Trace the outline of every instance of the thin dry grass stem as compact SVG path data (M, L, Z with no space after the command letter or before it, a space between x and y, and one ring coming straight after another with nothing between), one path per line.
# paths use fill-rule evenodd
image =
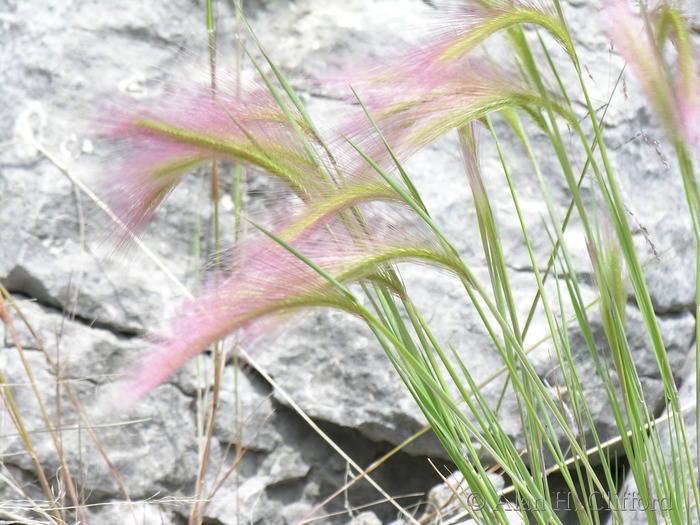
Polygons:
M87 431L101 456L107 465L121 492L131 510L134 520L134 524L138 522L126 488L116 468L110 459L101 444L94 430L87 417L81 405L71 390L69 381L60 381L59 384L62 385L76 413L79 417L83 425L81 428ZM20 308L12 298L4 287L0 283L0 298L5 305L3 297L6 298L18 316L29 330L38 347L44 355L49 365L58 378L60 376L60 371L55 363L50 357L45 347L27 319L22 313ZM76 508L80 505L75 488L71 481L71 493L75 498L75 504ZM54 427L48 422L48 430L55 441L56 439ZM59 456L67 473L70 473L69 467L65 462L65 458L59 454ZM4 305L0 311L7 311ZM56 444L57 450L60 450L60 445Z
M119 231L119 235L128 238L129 242L133 242L139 250L147 256L179 291L186 297L193 298L190 292L157 255L135 234L126 225L108 205L108 204L95 193L52 153L45 148L43 144L35 140L31 140L31 144L58 169L78 188L105 213Z
M200 455L200 467L197 474L195 497L195 503L192 507L190 515L190 524L195 525L203 520L206 505L202 509L200 502L204 488L205 478L208 468L216 419L219 407L219 397L225 357L220 344L216 344L214 348L214 382L208 422L204 442L204 447ZM218 170L218 162L214 158L211 165L211 198L213 203L214 217L214 241L216 280L219 281L220 259L218 255L220 248L220 222L219 211L220 189ZM211 96L221 106L221 102L217 98L216 47L216 31L214 25L214 13L212 0L206 0L207 20L207 30L209 41L209 55Z
M92 429L99 429L132 426L152 421L149 417L144 419L134 419L111 423L96 425L92 425ZM70 431L80 431L84 429L81 424L62 424L60 428L63 432ZM30 435L47 433L52 430L46 429L36 429L29 432ZM20 434L11 433L13 434L4 434L0 435L0 438L16 437ZM17 386L30 386L26 383L19 383L15 384L9 384L10 387ZM60 427L55 426L55 430Z
M466 491L470 487L463 488L461 487L455 488L448 478L437 468L432 460L428 458L428 461L438 475L442 480L443 484L450 490L453 499L460 502L465 510L461 513L459 513L460 517L468 518L473 517L473 513L470 513L467 509L472 507L472 502L465 499ZM439 518L441 524L443 521L443 516L438 512L442 509L436 509L436 514ZM453 521L458 518L453 517L450 521ZM449 505L448 501L445 505Z
M216 494L228 479L237 469L239 464L247 450L247 447L242 446L240 430L237 433L237 439L235 443L227 446L223 456L222 464L219 467L216 479L218 480L211 489L209 495L209 499L205 504L205 508L201 511L204 511L209 502L213 500ZM231 465L222 474L223 468L223 462L228 458L231 448L235 448L235 455ZM258 430L268 423L273 413L270 413L259 423ZM242 421L234 420L235 424L244 425L247 421ZM261 400L261 402L256 409L263 405ZM253 413L248 417L252 417Z
M210 457L212 441L219 404L219 396L225 356L220 344L216 344L214 350L214 382L208 423L204 440L204 448L200 455L200 467L197 475L195 495L195 503L192 508L190 516L190 524L195 525L202 521L205 509L200 507L199 502L201 498ZM220 269L220 259L218 255L220 248L219 232L220 228L219 207L220 193L218 171L218 161L214 159L211 166L211 196L214 212L214 239L216 278L218 282ZM214 13L212 0L206 0L207 20L207 29L209 40L210 85L212 98L216 100L217 92L216 53L216 31L214 25Z
M408 494L381 499L360 505L353 505L345 510L329 513L310 519L303 518L303 521L297 522L293 525L303 525L340 516L352 515L352 513L359 512L380 505L388 503L393 503L398 504L398 500L409 498L414 498L424 495L420 493L416 493L412 494ZM416 523L421 524L418 520Z
M241 357L247 361L275 390L311 428L347 462L356 472L360 473L364 470L318 426L301 408L293 399L265 370L261 368L250 354L245 349L241 348L240 353ZM382 488L367 473L363 477L383 496L413 525L420 525L418 521L414 518L412 514L402 507Z
M208 469L215 426L216 418L218 412L222 377L226 356L222 349L218 343L213 357L215 362L214 371L214 384L212 388L212 396L206 434L204 441L205 445L200 457L200 466L197 476L195 495L195 503L192 508L189 523L195 525L202 522L206 508L206 501L204 507L200 506L205 482L205 477ZM234 466L238 464L239 459L237 456ZM213 497L212 493L209 498Z
M12 394L3 373L0 371L0 381L3 393L3 401L30 457L44 494L53 507L56 503L50 485L33 446L29 433L23 422L22 416L16 405ZM60 448L51 422L45 408L32 373L27 361L7 308L5 297L10 297L5 288L0 283L0 317L9 331L33 390L43 416L65 469L68 469L64 456L60 453ZM60 522L61 518L60 514L56 508L52 508L51 514ZM75 496L75 491L71 481L72 496Z
M7 475L0 471L0 480L22 499L16 502L10 501L3 502L3 510L6 511L13 503L17 506L11 510L28 509L41 516L50 524L55 525L54 518L49 514L50 508L43 508L42 504L35 501L25 493L21 485L12 475L8 470ZM4 465L2 469L7 469Z
M75 489L73 480L63 454L63 426L61 420L61 388L66 376L70 374L69 369L62 366L60 353L65 323L67 317L65 310L61 319L61 325L56 330L55 336L56 346L55 353L56 357L55 361L56 379L54 392L56 405L55 409L56 419L55 427L57 452L62 459L63 467L59 473L59 479L65 480L75 507L76 514L75 519L81 523L85 520L78 495ZM81 244L83 250L87 251L87 241L85 233L85 225L80 192L73 184L73 189L77 203ZM72 286L72 274L68 284L67 295L74 289L72 300L71 319L74 322L79 292L79 285ZM79 281L83 278L83 271L81 267Z
M52 523L48 521L38 521L33 519L29 519L23 516L0 510L0 518L6 520L10 523L20 523L23 525L48 525Z
M312 517L328 504L381 466L392 457L419 438L431 430L431 426L427 426L415 433L378 459L374 461L367 467L357 474L353 475L351 479L319 503L295 525L302 525L323 519L329 515L319 516L314 518Z
M203 515L206 511L207 507L215 497L217 493L223 486L226 481L230 478L233 473L237 471L241 460L246 452L246 448L237 446L236 449L236 454L230 467L222 474L220 469L219 471L218 480L212 488L209 493L208 499L201 502L197 502L198 507L202 508L199 513ZM201 506L198 504L203 503Z
M56 506L55 498L45 473L41 465L28 433L21 418L22 417L16 405L9 389L5 384L4 374L0 373L0 384L2 384L2 393L4 406L8 412L13 423L17 429L26 451L30 458L44 495L49 503L49 512L58 523L62 522L59 510Z

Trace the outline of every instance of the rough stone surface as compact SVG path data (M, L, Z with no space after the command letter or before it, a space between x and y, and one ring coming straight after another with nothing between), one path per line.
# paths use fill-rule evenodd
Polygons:
M176 523L175 515L167 505L160 505L144 502L136 502L131 509L124 501L117 501L113 502L106 502L98 506L86 509L84 518L88 522L92 522L107 525L120 525L126 523L134 523L141 525L161 524Z
M121 409L112 384L140 355L144 335L177 311L183 293L157 265L137 249L119 256L104 239L111 222L64 171L98 189L112 149L94 135L90 120L111 104L157 97L170 84L208 76L203 1L185 0L86 2L0 0L0 278L32 328L13 313L21 355L7 325L2 328L0 368L53 490L71 504L71 488L62 481L68 466L87 523L186 523L192 508L205 423L198 413L202 389L212 384L213 359L208 354L191 363L141 404ZM375 525L399 519L396 509L384 503L361 513L352 510L383 498L365 480L343 489L355 472L258 372L242 363L240 369L226 365L203 497L211 498L203 511L208 524L291 524L313 516L321 523ZM266 340L249 349L258 363L310 417L364 469L427 424L368 329L357 320L333 311L314 311L299 319L278 341ZM623 196L647 272L649 287L673 370L681 369L694 336L695 248L677 166L639 88L628 78L625 95L617 94L607 118L612 164L620 173ZM440 3L417 0L250 0L245 8L259 39L301 93L311 112L324 121L341 114L342 85L318 83L349 67L363 68L390 52L404 49L427 15L440 11ZM416 155L406 165L433 216L480 278L487 280L470 191L454 137L445 137ZM503 365L476 312L455 279L406 266L401 272L414 299L445 348L454 347L478 382L495 374ZM213 217L204 173L186 178L143 236L145 243L184 286L194 288L194 271L212 251ZM533 297L533 270L493 148L484 140L483 166L509 260L514 292L525 317ZM37 484L32 461L5 405L0 415L0 511L37 516L28 502L46 500ZM448 460L436 437L427 433L370 475L392 495L423 494L440 481L426 457L442 465ZM589 65L593 103L604 105L619 59L608 53L608 39L589 28L600 2L568 1L567 12L574 31L581 36L581 56ZM518 189L524 220L532 229L533 249L541 261L552 247L540 220L546 212L525 151L496 123ZM649 405L658 414L661 409L661 385L634 300L627 309L631 345ZM569 192L544 136L534 131L532 139L561 217L565 212ZM584 388L602 440L614 436L616 429L601 385L591 380ZM230 2L217 2L220 61L232 67L236 19ZM572 258L583 279L593 276L580 225L574 221L567 232ZM515 397L507 394L500 411L504 427L519 446L523 444ZM539 374L554 385L558 376L549 344L544 343L530 354ZM263 196L274 192L267 180L251 174L246 201L253 210L264 210ZM593 365L579 335L572 331L577 369L582 377L593 377ZM52 425L61 429L52 440L20 357L25 358ZM548 330L538 314L525 343L535 344ZM486 399L494 405L501 396L502 379L485 388ZM435 507L445 504L443 487L426 496ZM194 232L200 231L202 260L195 260ZM594 322L594 336L604 354L602 326ZM135 502L133 512L125 503L120 482ZM338 490L339 494L323 509L316 506ZM220 206L225 213L233 207L227 195ZM574 82L573 71L564 70L564 82ZM590 287L583 287L588 300L595 299ZM547 293L555 293L555 283L549 279ZM422 498L405 499L408 508ZM83 407L82 418L72 403Z
M449 520L456 523L466 523L471 521L465 511L462 500L477 506L481 504L480 495L475 495L470 489L463 475L458 471L447 477L445 482L432 488L427 494L428 504L425 518L432 519L438 522ZM495 491L499 492L503 490L506 481L500 476L492 473L489 477Z
M381 521L374 513L370 512L363 512L352 519L345 525L381 525Z

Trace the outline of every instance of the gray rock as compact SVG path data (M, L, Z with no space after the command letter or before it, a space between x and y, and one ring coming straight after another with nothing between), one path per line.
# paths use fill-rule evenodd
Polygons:
M426 17L434 13L434 9L421 0L379 0L369 4L364 0L351 0L342 4L320 0L306 0L302 2L284 2L272 0L263 4L264 9L251 12L251 23L258 37L263 43L268 53L302 90L325 96L338 97L339 88L345 91L343 83L320 85L319 80L335 80L334 75L341 73L362 71L375 64L388 54L403 52L411 36L418 34L425 23Z
M445 478L446 482L432 488L428 493L428 511L426 517L437 523L448 520L457 524L471 522L465 510L463 502L475 503L478 507L480 499L469 499L474 497L474 492L470 490L463 475L458 471ZM504 488L505 483L502 477L495 474L488 475L494 488L498 493ZM460 521L454 522L455 518Z
M131 332L143 332L156 324L166 305L174 303L179 294L155 266L146 262L142 255L133 251L130 268L127 260L112 257L113 248L105 249L105 233L109 231L110 223L88 198L76 190L67 177L28 140L38 140L63 166L98 190L105 168L92 153L106 154L104 146L94 144L95 126L90 120L98 118L132 76L151 77L144 89L150 97L161 91L152 73L160 68L160 76L179 52L173 47L198 25L187 2L143 9L128 1L113 5L116 13L109 15L99 6L82 5L70 7L60 2L45 1L30 7L20 2L5 11L7 46L3 46L0 97L4 102L0 115L7 127L0 131L1 138L14 141L0 150L0 187L3 191L0 222L17 226L3 231L3 252L0 256L0 281L13 292L28 294L54 307L70 309L85 320ZM148 243L154 251L169 262L170 269L182 280L192 271L192 225L166 220L154 226L168 236ZM171 202L191 207L191 199L185 191ZM169 8L174 10L168 24L155 24ZM135 98L125 93L123 102Z
M302 521L312 510L313 506L311 504L302 502L296 502L298 503L293 503L285 507L282 511L282 516L286 521L288 523L298 523Z
M271 398L270 387L252 371L225 365L222 377L219 398L218 416L215 421L215 434L222 444L236 445L248 450L261 451L272 451L282 439L273 427L275 412ZM212 388L214 383L214 367L211 355L204 354L188 363L172 380L184 393L195 398L200 395L208 388Z
M272 480L267 486L277 483L281 483L304 478L309 472L311 467L306 463L299 452L287 446L282 445L276 450L274 455L269 456L263 463L261 467L261 472Z
M211 358L202 356L203 373L197 378L195 361L137 407L108 413L103 403L111 382L138 359L145 342L132 336L152 330L180 308L181 291L138 250L117 257L103 236L110 222L37 147L36 140L90 187L99 188L102 158L114 152L79 121L118 101L147 101L165 93L170 82L207 77L203 6L188 1L137 3L123 0L109 6L47 0L40 2L0 2L0 101L0 237L0 281L21 301L31 325L60 367L53 371L27 328L18 334L47 407L57 407L56 382L65 378L84 405L96 432L133 498L147 498L166 491L185 502L175 510L164 503L140 504L136 513L146 522L188 515L197 463L196 388L210 386ZM311 417L322 423L364 465L424 427L426 421L366 326L343 314L323 310L294 321L277 343L261 342L249 351ZM205 512L208 518L221 522L294 523L345 482L346 466L257 375L225 368L211 464L229 467L238 460L238 485L227 479ZM618 173L631 227L647 267L649 287L673 368L680 367L694 333L694 242L690 239L688 214L673 156L638 86L627 75L625 93L618 92L606 117L611 160ZM245 5L257 35L321 122L341 112L344 87L337 82L323 87L317 80L336 76L342 69L362 70L386 52L402 50L434 7L420 0L352 0L348 2L259 0ZM432 214L479 277L487 280L471 197L454 137L445 137L406 163ZM479 318L454 279L419 268L401 268L414 299L445 348L454 347L478 382L500 370L500 360ZM194 285L194 232L199 220L203 259L214 249L206 244L213 221L206 178L201 174L186 178L143 237L181 282ZM64 455L90 501L109 502L109 506L86 511L97 522L121 519L123 496L64 393L59 389ZM513 290L524 316L533 296L533 275L494 150L484 139L483 165L512 273ZM599 2L568 1L567 19L580 37L594 104L605 104L618 58L609 56L607 38L588 28ZM508 159L538 260L545 260L551 245L540 219L546 214L528 159L501 121L494 122ZM53 442L48 439L25 375L5 329L0 364L22 409L42 463L51 474L61 468ZM446 458L438 440L430 434L406 448L399 467L377 476L397 494L430 488L423 455ZM631 345L649 404L657 413L662 407L660 381L633 303L628 308ZM6 415L0 422L0 459L22 483L30 484L31 463ZM534 131L532 138L560 218L568 206L569 192L544 135ZM601 386L592 379L584 387L603 439L616 433ZM218 2L221 70L233 68L223 51L232 49L236 20L230 2ZM566 235L576 267L583 279L592 276L581 227L574 219ZM508 394L499 414L509 435L522 444L515 397ZM247 201L253 210L263 210L267 202L256 194L275 194L274 185L252 174ZM539 373L556 389L551 357L544 344L530 355ZM580 377L593 377L590 360L580 338L571 332ZM360 505L378 497L366 485L350 492L350 505ZM548 329L538 313L526 342L533 345ZM501 378L484 389L489 402L495 405L501 394ZM355 519L389 521L392 511L378 510ZM575 81L571 68L561 69L565 84ZM212 491L219 478L209 472L205 488ZM225 214L232 210L228 195L220 206ZM233 454L237 444L247 451L242 460ZM596 338L603 348L602 328L595 323ZM232 239L230 223L223 232L224 241ZM330 509L340 512L344 507L335 500ZM33 488L26 489L31 497L42 498Z
M288 522L280 515L283 507L280 503L274 504L269 501L265 491L269 480L262 476L248 479L240 485L235 493L230 491L219 491L207 508L207 516L217 520L225 525L233 525L240 522L241 516L249 523L260 524L269 523L275 525L284 525Z
M363 512L356 516L352 520L348 521L346 525L382 525L381 521L374 513L367 511L368 512Z
M133 523L137 525L168 524L176 523L174 514L168 505L160 505L156 503L148 502L134 502L131 508L127 503L121 501L114 501L87 508L83 511L87 522L92 522L107 525L121 525L125 523ZM177 506L176 502L169 505Z
M151 498L165 487L175 491L182 491L191 485L196 474L197 455L194 420L187 410L191 401L173 386L163 386L157 398L124 410L108 411L109 406L118 406L114 399L107 403L105 389L101 386L112 380L127 359L135 359L134 346L111 333L68 320L58 313L31 303L26 304L16 299L42 341L46 354L37 348L37 342L29 338L26 329L19 331L20 343L28 343L23 353L32 376L28 376L17 349L7 345L0 354L0 369L9 385L36 454L48 478L54 483L56 474L68 468L78 491L92 502L106 496L118 496L120 491L112 470L117 472L132 498ZM8 437L2 440L0 454L6 466L32 472L33 465L15 426L6 414L1 421L1 433ZM49 419L49 423L44 420L31 383L32 378ZM50 422L54 429L56 440L51 439L47 426ZM100 450L93 441L92 432L99 441ZM80 408L85 417L79 417L76 406ZM101 359L94 359L101 352Z
M296 328L279 341L258 354L257 360L310 416L342 426L359 429L364 435L376 441L402 442L423 427L425 421L411 399L405 396L402 384L384 353L372 343L371 334L362 323L342 313L326 311L319 311L296 323Z

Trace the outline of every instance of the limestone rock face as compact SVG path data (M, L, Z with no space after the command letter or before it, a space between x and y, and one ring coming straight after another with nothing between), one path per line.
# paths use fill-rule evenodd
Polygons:
M211 355L200 356L136 406L121 407L113 383L141 358L147 335L179 311L185 288L195 290L197 268L204 268L213 251L214 218L206 174L188 175L142 236L153 257L136 248L118 254L107 237L114 225L81 183L103 197L105 171L115 169L107 159L120 153L94 133L100 117L111 107L155 99L173 84L209 79L204 2L187 0L88 2L0 0L0 280L26 321L10 307L17 339L7 324L1 330L0 369L21 414L38 461L62 503L84 505L81 517L88 523L185 523L195 505L198 469L207 433L211 430L211 461L202 481L199 516L208 523L291 524L318 517L318 523L369 525L404 521L390 504L362 507L385 498L366 480L343 488L358 471L329 444L330 439L363 469L427 426L426 420L369 330L355 318L333 311L313 311L287 325L278 338L269 337L247 349L259 370L242 360L224 366L217 418L210 430L204 411L215 367ZM622 175L622 188L641 255L648 262L648 282L672 366L681 370L694 336L695 249L677 167L640 89L629 81L625 97L616 94L606 130L613 150L612 164ZM423 28L426 18L442 11L441 3L424 0L256 0L245 3L246 15L261 42L320 122L337 122L347 93L342 83L327 82L346 69L362 70L388 54L404 51ZM406 166L432 215L479 277L488 280L472 199L456 139L449 135L416 154ZM439 340L463 357L477 381L493 376L503 365L476 312L455 279L408 265L401 269L406 285ZM34 464L6 402L0 413L0 501L18 502L6 511L33 517L46 498L35 478ZM534 296L534 275L495 152L484 140L483 165L500 224L503 247L511 262L513 290L525 316ZM436 437L427 432L369 476L391 496L425 494L441 481L427 459L440 467L450 462ZM567 1L570 24L581 39L581 60L589 65L595 103L607 103L612 67L622 63L608 52L609 42L588 23L597 15L598 2ZM495 122L518 184L524 221L533 226L533 250L544 259L552 246L546 231L537 228L546 211L523 147ZM632 341L648 402L657 413L662 410L662 388L636 306L630 301L627 312ZM235 70L236 15L231 2L216 2L220 70ZM559 213L566 213L568 191L544 136L533 135ZM585 389L604 441L617 431L603 390L593 381ZM253 213L264 213L275 185L251 172L244 200ZM593 274L579 224L567 231L574 261L583 276ZM522 445L517 402L506 394L499 414L513 439ZM550 350L544 346L530 354L541 376L557 384ZM582 338L572 335L581 375L594 374ZM231 180L223 178L220 211L232 218ZM527 340L537 342L548 330L543 318L536 317ZM494 406L501 398L502 380L495 380L484 392ZM223 243L233 242L231 221L223 221ZM400 501L407 508L426 497L416 496ZM602 326L594 323L596 341L604 341ZM307 414L316 429L298 415L297 408Z

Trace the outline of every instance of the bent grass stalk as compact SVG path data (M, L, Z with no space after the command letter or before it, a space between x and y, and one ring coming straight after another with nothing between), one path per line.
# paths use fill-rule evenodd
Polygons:
M208 469L215 423L218 409L224 358L221 347L221 343L217 342L214 347L213 357L214 367L213 375L214 379L211 391L211 401L208 416L208 423L202 416L204 401L198 388L198 426L199 438L198 442L200 447L199 460L200 466L197 475L194 502L190 515L189 524L195 525L203 520L203 510L200 505L204 488L205 476ZM218 163L215 158L211 164L211 196L214 218L214 263L218 278L218 273L221 269L220 252L220 242L219 207L220 193L218 171ZM210 87L212 94L216 93L217 86L216 63L216 33L214 25L214 12L212 0L206 0L206 23L209 47ZM201 374L201 360L198 356L197 370ZM234 469L238 462L240 457L238 453L234 465ZM202 435L204 430L206 425L206 435Z

